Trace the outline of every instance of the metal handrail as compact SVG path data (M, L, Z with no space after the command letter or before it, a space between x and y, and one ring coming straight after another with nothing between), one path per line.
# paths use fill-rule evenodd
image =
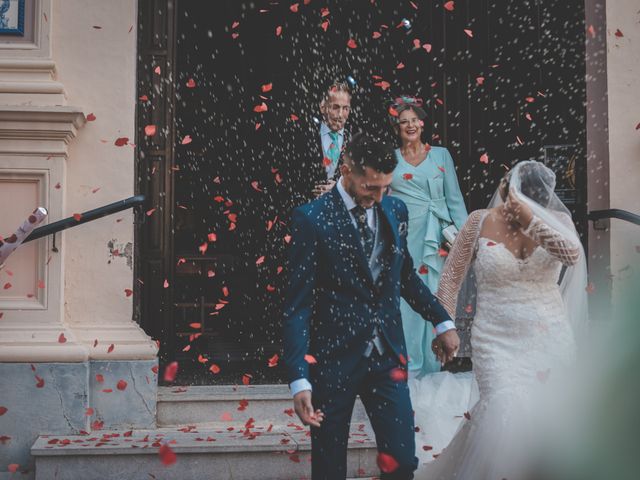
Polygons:
M147 198L143 195L138 195L85 212L77 219L72 216L35 229L24 241L24 243L49 235L54 234L63 230L83 224L130 208L134 208L142 205Z
M592 211L587 214L587 218L595 222L596 221L609 218L615 218L632 223L636 225L640 225L640 216L625 210L617 209L606 209L604 210L598 210Z

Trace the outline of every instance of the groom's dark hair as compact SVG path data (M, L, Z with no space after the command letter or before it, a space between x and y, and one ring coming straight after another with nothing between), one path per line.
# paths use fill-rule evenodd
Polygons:
M354 135L346 147L344 152L350 164L357 172L363 174L365 167L369 167L374 170L386 174L392 173L397 165L397 159L393 149L389 144L384 141L361 132Z

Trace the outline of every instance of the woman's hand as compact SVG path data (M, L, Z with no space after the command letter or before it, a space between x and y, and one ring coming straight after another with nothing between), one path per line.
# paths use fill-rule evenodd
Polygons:
M514 189L510 187L509 193L503 207L503 212L507 221L519 224L521 228L527 229L533 217L533 213L528 205L520 200L516 194Z

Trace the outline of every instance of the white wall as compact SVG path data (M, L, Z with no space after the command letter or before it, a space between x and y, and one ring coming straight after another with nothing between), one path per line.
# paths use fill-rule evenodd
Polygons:
M134 195L134 148L130 146L118 147L113 144L117 137L128 137L134 142L136 58L137 2L132 0L58 0L53 2L52 23L52 56L57 68L57 79L64 85L68 104L81 107L86 115L93 113L97 119L85 125L71 145L67 164L66 213L70 215L98 207ZM105 325L132 320L132 297L126 298L123 289L132 287L133 273L124 257L111 258L107 243L114 238L120 246L133 241L133 217L130 210L70 230L66 233L65 320L71 324L94 322Z
M607 28L607 61L610 179L610 200L611 208L621 208L640 215L640 129L636 130L636 126L640 124L640 0L608 0L606 4ZM635 250L640 247L640 227L617 220L611 220L611 272L614 277L614 303L621 292L629 287L631 270L624 270L628 265L639 264L640 252ZM618 37L614 34L618 28L622 33L623 37ZM640 276L635 268L635 285Z

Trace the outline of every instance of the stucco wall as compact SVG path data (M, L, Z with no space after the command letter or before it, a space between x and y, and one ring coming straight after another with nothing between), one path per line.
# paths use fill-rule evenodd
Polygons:
M136 58L136 0L66 0L53 2L52 23L52 55L57 67L57 79L64 85L68 104L81 107L86 115L93 113L96 119L87 123L72 143L67 167L66 202L67 215L92 209L134 195L134 148L130 145L118 147L113 144L117 137L127 137L134 142ZM123 256L112 257L107 243L113 239L120 255L125 255L126 244L133 241L133 217L131 211L101 219L66 232L65 319L72 324L94 322L108 325L114 322L131 321L132 297L126 298L124 288L131 288L133 275L130 260Z
M620 208L640 215L640 129L635 128L640 125L640 0L616 0L606 2L607 30L607 61L610 179L610 198L611 208ZM619 296L628 286L630 278L634 271L626 266L639 264L640 250L640 227L617 220L611 220L611 272L614 277L614 304ZM640 276L635 271L635 284ZM615 36L618 29L623 36Z

